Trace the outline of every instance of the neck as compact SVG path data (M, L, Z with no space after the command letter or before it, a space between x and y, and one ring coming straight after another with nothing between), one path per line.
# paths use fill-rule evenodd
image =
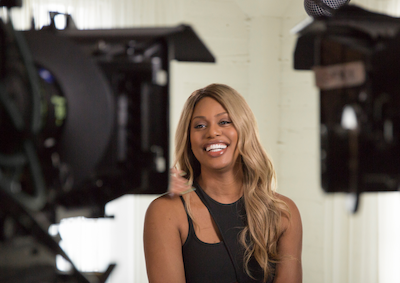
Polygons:
M202 168L201 174L198 179L198 182L202 189L211 197L217 201L221 203L232 203L238 200L243 194L243 173L240 164L232 170L226 172L222 172L207 170L202 170L205 168Z

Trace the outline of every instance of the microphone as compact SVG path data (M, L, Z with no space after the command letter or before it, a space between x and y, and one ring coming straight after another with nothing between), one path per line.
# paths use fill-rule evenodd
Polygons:
M333 15L335 11L336 10L340 8L342 6L347 4L351 0L304 0L304 7L308 15L314 17L328 16L328 17Z

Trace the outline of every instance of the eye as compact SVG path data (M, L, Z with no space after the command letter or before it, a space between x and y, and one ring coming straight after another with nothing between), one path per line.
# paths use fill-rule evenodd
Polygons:
M197 124L199 125L195 125L194 128L196 129L200 129L205 127L205 125L203 124Z
M225 125L233 123L232 122L228 120L224 120L219 123L221 125Z

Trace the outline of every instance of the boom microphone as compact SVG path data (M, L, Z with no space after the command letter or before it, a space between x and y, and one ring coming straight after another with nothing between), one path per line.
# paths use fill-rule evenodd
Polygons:
M332 16L336 10L350 2L350 0L304 0L304 7L308 15L314 17L328 16Z

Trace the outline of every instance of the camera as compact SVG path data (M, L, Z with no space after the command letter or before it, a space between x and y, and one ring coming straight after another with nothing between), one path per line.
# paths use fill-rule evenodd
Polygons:
M79 272L74 267L72 273L62 274L55 269L55 257L57 253L69 260L54 238L47 233L48 226L60 220L59 209L85 211L87 217L104 217L104 204L126 194L161 194L167 190L169 173L169 65L171 60L184 61L215 62L215 58L190 26L182 25L170 27L87 30L77 30L71 16L52 12L50 25L39 30L15 31L11 21L0 21L0 262L0 282L105 282L112 269L113 265L104 273L90 277ZM65 17L65 29L58 29L54 19L59 16ZM21 1L1 1L0 5L8 7L21 6ZM22 241L27 248L22 251L17 248Z
M344 192L355 198L351 208L354 213L357 209L360 194L364 192L396 191L400 188L400 99L399 93L400 43L400 19L368 11L354 5L341 6L332 16L317 17L298 31L298 37L294 55L294 69L299 70L314 70L316 83L320 91L320 147L321 181L323 190L329 193Z

